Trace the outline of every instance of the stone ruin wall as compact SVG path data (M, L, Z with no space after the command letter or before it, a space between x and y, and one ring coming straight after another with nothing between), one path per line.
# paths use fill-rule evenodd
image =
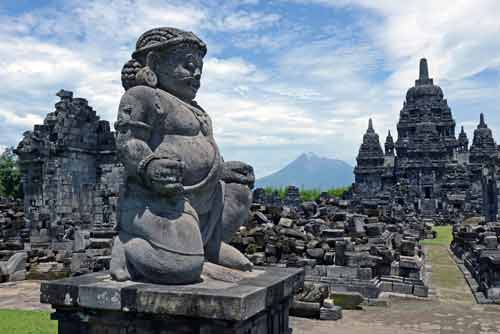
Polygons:
M47 114L43 124L34 126L33 131L27 131L18 146L16 152L23 177L22 182L24 193L24 207L30 230L30 242L25 244L27 249L49 249L43 257L49 260L35 270L42 275L49 271L65 273L70 271L80 273L102 269L108 266L110 258L110 249L117 220L116 213L118 197L124 174L122 165L117 160L114 135L108 122L100 119L85 99L73 97L71 92L61 91L57 94L61 100L55 104L55 111ZM99 264L94 260L99 259Z

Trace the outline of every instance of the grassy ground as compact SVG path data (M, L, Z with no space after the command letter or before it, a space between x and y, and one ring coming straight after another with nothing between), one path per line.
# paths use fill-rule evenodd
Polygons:
M0 310L0 333L5 334L57 334L57 321L50 321L50 312L42 311L31 311L9 310Z
M428 239L421 241L422 245L432 245L449 246L452 240L452 228L451 224L446 226L436 226L432 229L437 232L437 237L434 239Z
M310 189L300 188L299 193L302 201L314 201L318 199L323 191L322 191L318 189ZM280 187L276 188L270 187L265 187L264 189L267 194L270 195L274 192L277 192L280 198L283 199L287 196L287 187ZM334 197L341 198L344 193L350 190L350 187L341 187L337 188L332 188L324 191L328 193L329 195Z
M433 228L437 233L437 238L430 240L424 240L422 243L427 251L428 259L432 265L432 283L441 301L446 302L454 302L471 304L474 303L470 289L467 285L461 272L451 257L448 251L449 246L452 240L452 226L437 226Z

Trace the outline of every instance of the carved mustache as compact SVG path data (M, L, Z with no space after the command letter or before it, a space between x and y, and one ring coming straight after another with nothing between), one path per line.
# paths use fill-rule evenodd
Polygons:
M199 89L200 87L200 80L197 78L191 75L187 75L189 76L179 77L175 77L174 80L179 81L186 85L196 89ZM169 76L172 78L173 78L171 74L160 70L159 73L160 73L164 75Z
M200 80L196 78L191 76L186 76L188 77L180 78L179 81L181 81L187 85L191 86L192 87L197 89L200 88Z

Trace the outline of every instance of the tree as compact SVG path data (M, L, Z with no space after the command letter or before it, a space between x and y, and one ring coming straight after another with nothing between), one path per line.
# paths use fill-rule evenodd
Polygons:
M21 174L19 169L17 165L17 158L14 152L12 147L5 150L0 156L0 196L5 197L22 198L21 179Z

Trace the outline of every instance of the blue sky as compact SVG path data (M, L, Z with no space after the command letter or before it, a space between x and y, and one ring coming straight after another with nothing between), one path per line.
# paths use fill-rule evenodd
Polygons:
M431 77L442 87L459 127L463 124L470 138L482 111L495 136L500 132L500 1L451 1L329 0L260 1L256 0L227 1L207 0L122 0L54 1L3 0L0 7L0 81L5 84L0 93L0 147L16 145L23 133L54 109L55 93L62 88L74 91L76 96L86 98L102 118L114 123L118 103L123 90L120 83L121 66L128 60L139 35L146 30L158 26L173 26L193 31L206 41L208 48L201 88L197 100L213 118L216 137L226 160L245 160L253 165L259 177L278 169L301 153L310 151L329 157L342 159L353 164L369 117L373 117L375 129L383 140L389 129L396 134L396 123L407 90L417 77L419 58L427 56Z

